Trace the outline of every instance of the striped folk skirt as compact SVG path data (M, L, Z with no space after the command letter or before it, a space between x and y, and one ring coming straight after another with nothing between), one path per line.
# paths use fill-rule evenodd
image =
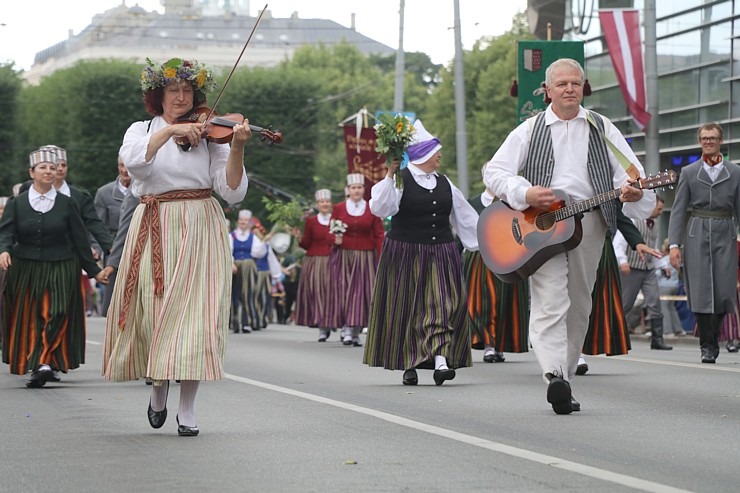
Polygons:
M128 234L107 319L103 366L103 374L107 380L124 381L147 377L157 380L215 380L223 378L223 362L228 332L232 261L225 218L221 207L214 198L198 200L185 200L159 203L164 289L162 296L155 296L152 268L152 242L150 236L144 248L132 303L123 328L119 328L118 322L123 303L124 291L138 231L144 214L143 203L135 211Z
M232 301L231 322L235 330L245 326L254 327L259 317L254 303L253 302L255 288L257 284L257 275L258 273L256 263L253 259L241 259L233 261L238 271L232 276Z
M467 310L473 349L482 349L486 346L495 347L498 351L519 353L528 351L529 301L529 287L527 279L513 284L502 282L486 267L479 252L464 251L463 256L463 269L467 283Z
M271 294L272 292L272 277L270 271L258 271L255 287L252 300L253 308L256 314L256 319L251 328L256 329L266 328L268 324L273 321L273 303Z
M11 373L21 375L36 369L42 363L64 372L79 367L85 361L85 324L84 301L81 282L81 270L79 261L76 257L72 259L52 262L12 258L13 264L7 271L5 291L3 299L5 307L5 322L3 328L3 345L2 354L3 362L9 364Z
M587 334L584 342L583 353L589 355L605 354L609 356L625 354L631 349L631 345L628 328L622 306L620 271L611 241L607 239L604 243L602 254L597 271L596 281L592 293L592 307Z
M379 263L374 292L363 362L369 366L397 370L415 368L434 369L434 355L445 356L450 369L472 366L471 339L467 323L466 294L460 254L455 243L436 245L405 243L386 238Z
M740 289L736 296L736 304L734 310L726 314L721 325L718 341L726 342L727 341L740 340Z
M331 328L350 327L367 327L369 318L371 297L376 275L376 265L375 250L352 250L333 247L328 260L329 303L326 313L326 326Z
M328 304L329 277L328 270L328 256L307 256L303 259L299 281L296 306L296 324L309 327L334 328L327 325L326 315Z

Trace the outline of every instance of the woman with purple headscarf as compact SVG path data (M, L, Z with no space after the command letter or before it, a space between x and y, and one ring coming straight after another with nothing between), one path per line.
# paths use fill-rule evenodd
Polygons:
M426 131L420 120L414 123L415 139L408 148L409 166L399 171L399 161L390 162L386 177L373 187L370 208L372 213L380 217L392 216L391 227L384 241L373 292L364 360L366 365L394 370L404 370L403 385L415 385L419 382L416 369L433 369L436 386L455 378L455 368L472 366L470 334L466 324L466 294L460 254L455 239L456 233L466 249L478 251L476 231L478 215L457 187L445 176L438 173L441 157L441 142ZM396 188L393 176L400 171L404 188Z

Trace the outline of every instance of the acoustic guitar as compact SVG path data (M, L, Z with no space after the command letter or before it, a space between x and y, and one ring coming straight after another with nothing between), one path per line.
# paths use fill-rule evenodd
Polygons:
M531 208L519 212L511 208L503 201L494 202L481 213L477 228L477 234L481 255L487 267L502 281L513 283L527 278L549 259L556 255L570 250L578 246L582 238L581 218L583 213L592 210L601 204L618 198L621 193L620 189L614 189L591 198L571 203L566 193L560 190L553 190L558 200L547 210ZM647 190L670 186L676 182L677 176L674 171L663 171L656 175L640 179L632 186Z

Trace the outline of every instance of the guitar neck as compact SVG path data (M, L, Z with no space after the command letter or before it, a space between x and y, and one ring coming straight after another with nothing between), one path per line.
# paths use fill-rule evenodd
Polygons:
M584 212L590 211L601 204L614 199L618 198L621 193L621 189L616 189L600 194L588 199L572 203L556 211L556 221L560 221ZM639 186L637 183L632 186Z

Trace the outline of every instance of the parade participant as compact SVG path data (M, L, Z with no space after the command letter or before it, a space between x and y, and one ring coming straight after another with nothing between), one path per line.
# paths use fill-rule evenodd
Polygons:
M527 333L529 320L529 288L526 279L513 284L505 283L495 276L485 265L479 251L471 251L466 248L463 252L463 270L465 275L468 295L467 299L468 321L471 331L472 349L483 349L483 361L489 363L505 361L504 352L522 353L528 351ZM490 189L486 188L483 192L468 201L479 214L496 199ZM486 171L483 165L482 172Z
M302 262L301 273L299 280L295 318L297 325L319 328L319 335L318 342L325 342L329 337L332 329L337 329L327 325L328 295L330 281L328 271L328 261L332 246L335 242L334 235L330 233L329 227L332 210L331 191L327 189L321 189L315 192L315 196L318 213L307 219L302 233L296 229L293 234L298 238L299 244L306 252Z
M407 150L410 164L402 171L398 170L400 164L397 160L390 163L385 177L372 188L371 211L378 217L392 216L390 229L384 243L372 300L370 319L363 362L372 367L381 367L391 370L404 370L402 381L404 385L416 385L418 381L417 369L434 369L433 378L437 386L456 377L455 369L472 365L471 342L467 323L466 292L460 255L453 232L453 228L465 248L471 251L478 250L476 231L478 214L448 177L438 172L441 162L441 142L426 130L420 120L415 121L414 139ZM396 188L394 178L395 172L402 173L403 189Z
M364 197L364 175L357 173L347 175L348 199L333 208L331 221L345 225L347 230L340 234L335 234L335 245L330 253L328 265L330 287L326 327L343 327L342 344L358 347L362 345L359 336L363 327L367 327L369 315L371 294L375 280L377 261L383 241L384 232L381 219L372 214Z
M698 141L702 149L701 159L683 168L679 177L669 223L670 263L678 270L683 266L689 307L695 316L699 334L702 363L714 364L719 354L719 336L724 315L734 311L737 297L737 273L734 266L738 265L737 228L740 217L740 167L729 161L725 161L721 151L723 140L723 129L718 123L706 123L698 129Z
M87 231L92 236L91 243L95 251L94 257L98 258L102 255L108 253L112 247L113 237L110 233L107 226L98 216L95 208L93 196L85 190L69 184L66 180L68 171L67 151L59 146L53 145L44 145L40 149L50 150L56 154L58 158L57 166L54 184L56 191L72 198L76 202Z
M3 336L3 329L5 322L5 312L4 307L3 298L0 294L0 349L2 348ZM4 293L5 281L5 271L0 269L0 293ZM8 200L8 197L0 197L0 216L1 218Z
M586 200L619 187L625 215L647 218L655 204L654 194L631 186L636 180L631 178L607 146L606 138L632 162L632 169L644 178L644 170L618 129L604 117L582 107L584 73L579 63L571 59L558 59L546 69L546 92L552 101L545 111L524 122L512 131L487 165L484 182L495 194L516 210L522 211L530 207L547 210L560 200L553 190L562 190L574 200ZM616 204L606 201L596 210L584 214L581 220L583 234L580 244L567 252L558 254L546 261L530 278L531 304L529 337L547 386L547 399L556 414L568 414L581 405L572 397L570 381L575 372L586 334L596 273L607 232L616 230Z
M644 299L643 306L647 308L651 330L651 349L658 350L669 350L673 348L664 343L663 332L663 315L660 303L660 291L657 277L651 256L645 256L635 251L631 251L624 236L618 232L613 241L614 249L621 273L621 279L623 312L627 313L632 309L638 293L642 292ZM658 245L657 228L654 227L655 219L659 217L663 210L664 200L658 196L654 211L648 219L633 221L642 236L651 248L655 249Z
M252 219L255 225L256 234L263 239L265 247L265 252L263 255L254 257L256 265L257 273L256 279L252 293L251 303L255 314L253 329L258 330L265 328L273 321L274 304L273 301L273 287L278 281L282 273L280 264L270 244L271 234L267 234L265 229L257 218Z
M152 120L133 123L126 132L119 152L134 181L132 193L142 199L132 219L107 320L103 365L104 378L117 382L149 377L154 381L146 415L152 428L161 428L167 417L167 397L170 380L181 380L177 419L179 436L198 435L194 403L200 381L223 379L223 362L228 329L232 258L229 250L228 227L220 204L211 194L215 191L226 203L237 203L245 198L248 183L244 167L244 145L251 135L247 121L234 125L231 146L203 140L203 123L177 123L180 119L204 101L207 93L216 87L211 71L198 62L173 58L158 67L149 60L140 77L146 111L153 116Z
M256 258L265 256L267 252L266 244L253 231L253 216L251 210L243 209L238 212L237 226L229 236L233 260L232 272L233 276L231 319L233 333L239 333L240 326L242 332L249 333L253 329L258 330L262 327L254 301L258 275Z
M107 226L110 233L115 240L119 225L121 208L125 197L130 193L131 178L120 156L118 156L117 169L118 173L118 177L114 180L100 187L97 191L94 198L94 204L97 215ZM101 305L101 315L106 316L115 283L115 271L113 271L109 277L109 283L105 288Z
M9 364L11 373L21 375L31 372L25 386L38 389L53 379L53 368L65 373L85 363L85 319L83 301L79 294L81 290L81 267L102 284L108 282L92 257L86 230L75 202L53 188L57 157L51 150L36 150L29 155L32 183L28 190L9 200L0 220L0 270L8 272L3 300L7 313L3 330L3 362Z

